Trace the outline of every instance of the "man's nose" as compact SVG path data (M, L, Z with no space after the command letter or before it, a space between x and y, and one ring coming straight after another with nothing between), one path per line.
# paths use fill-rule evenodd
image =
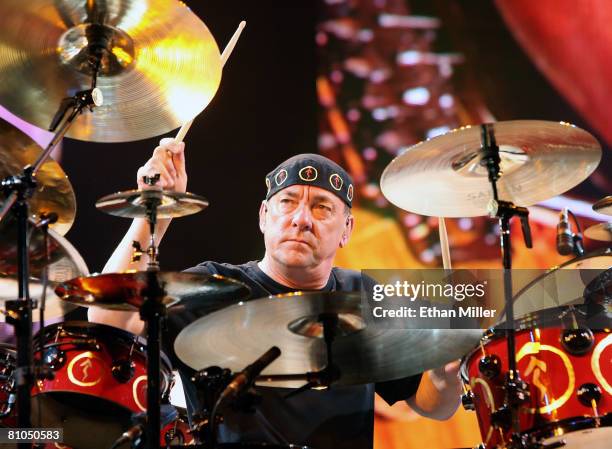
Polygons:
M312 225L312 213L308 204L301 203L298 207L294 212L292 218L292 225L296 226L301 229L311 229Z

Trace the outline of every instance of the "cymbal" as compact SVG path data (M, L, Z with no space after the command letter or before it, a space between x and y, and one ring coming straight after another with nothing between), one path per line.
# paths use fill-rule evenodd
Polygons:
M49 283L46 291L45 312L45 318L54 318L61 317L77 306L62 301L54 294L53 289L60 283L78 276L87 276L89 272L87 265L76 249L63 237L50 228L49 233L48 244L50 263L47 262L43 235L41 229L33 229L30 239L30 279L29 284L30 296L34 299L40 300L43 289L42 279L42 272L46 267ZM15 224L11 217L7 223L3 222L0 226L0 302L18 298L17 259L16 234ZM32 316L33 321L38 321L39 315L36 311Z
M584 234L587 237L593 240L597 240L607 242L612 242L612 221L607 223L601 223L593 225L585 229Z
M606 197L596 202L593 206L593 210L599 213L607 215L612 215L612 196L606 196Z
M48 127L62 100L78 91L90 89L92 68L89 62L94 47L103 51L97 86L103 92L104 104L78 117L66 136L81 140L101 142L121 142L143 139L165 133L192 119L204 109L216 93L221 77L220 51L207 26L187 7L177 0L116 0L94 1L70 0L3 0L0 4L0 16L4 18L0 34L0 103L24 120L42 128Z
M131 218L142 218L147 216L147 201L152 200L159 203L157 207L157 218L174 218L188 215L196 213L206 208L209 204L207 200L200 196L186 192L185 193L179 192L155 190L130 190L109 195L99 199L96 203L96 207L103 212L115 216Z
M36 175L37 187L29 201L31 216L35 220L43 213L55 212L58 216L57 222L49 226L63 236L70 228L74 221L76 210L76 199L71 185L65 173L56 161L49 157L42 165ZM0 179L10 176L20 174L25 166L34 164L43 151L31 138L9 123L0 119Z
M144 271L100 274L87 277L80 277L63 282L56 288L55 292L61 299L70 303L86 307L95 306L107 309L130 311L138 310L144 302L144 291L147 286L148 273ZM242 283L233 279L217 275L212 275L182 272L157 272L157 279L164 288L167 294L162 303L167 307L173 306L173 311L177 312L187 310L196 309L200 311L215 310L228 304L232 301L239 301L249 295L250 289Z
M486 168L480 165L480 126L465 126L414 145L393 160L383 172L380 183L383 194L392 203L402 209L424 215L450 217L467 217L488 215L492 191ZM502 174L497 183L500 200L510 201L519 206L529 206L567 191L588 177L598 165L601 157L601 147L595 138L587 132L570 124L544 121L521 120L493 123L493 127L500 152Z
M291 294L267 297L236 304L200 318L182 330L175 341L175 351L180 360L197 371L213 364L238 372L272 346L277 345L282 351L281 356L265 370L264 374L296 374L325 369L327 354L322 336L322 327L316 319L321 313L338 315L337 336L332 346L333 360L342 373L338 384L349 385L389 380L416 374L459 358L477 344L483 333L479 330L383 329L367 326L361 314L361 298L359 293L314 293L299 292ZM274 386L300 387L305 381L274 382Z

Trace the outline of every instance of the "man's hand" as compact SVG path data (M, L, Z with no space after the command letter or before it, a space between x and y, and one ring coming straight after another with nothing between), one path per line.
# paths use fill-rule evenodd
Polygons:
M439 420L445 420L451 417L459 406L462 389L461 383L458 375L460 368L460 361L455 361L449 363L442 367L430 370L424 373L420 384L416 394L407 399L408 404L419 414L426 417Z
M174 139L170 138L165 138L160 141L160 145L156 147L151 158L137 171L137 183L139 189L145 190L153 188L144 182L144 176L152 177L159 173L160 179L155 185L165 190L185 192L187 184L187 176L185 166L184 143L174 143Z
M461 394L462 388L459 378L459 371L461 362L459 360L448 363L442 367L430 370L429 375L431 381L438 391L450 394L455 393L459 395Z

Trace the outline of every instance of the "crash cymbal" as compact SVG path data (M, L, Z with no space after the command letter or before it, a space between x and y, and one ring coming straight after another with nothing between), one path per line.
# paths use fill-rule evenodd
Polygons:
M62 283L56 288L55 292L62 300L85 307L95 306L107 309L131 311L138 310L144 302L143 293L147 286L148 272L131 272L99 274L87 277L79 277ZM165 289L167 294L162 303L168 307L173 306L174 311L181 311L195 309L199 311L214 310L231 303L236 302L248 296L250 289L241 282L223 276L180 272L158 272L157 277L159 282Z
M76 200L71 184L59 164L50 157L42 165L36 175L37 187L29 203L32 218L36 221L41 214L53 212L58 215L58 221L50 226L62 236L71 228L76 212ZM0 180L8 176L20 174L25 166L35 163L43 151L31 138L7 122L0 119ZM1 195L0 205L4 199Z
M593 240L608 242L612 242L612 221L607 223L600 223L589 227L585 229L584 234L587 237Z
M116 0L94 1L72 0L3 0L0 4L0 16L4 19L0 32L0 103L25 120L42 128L48 128L63 98L71 96L77 91L90 89L92 48L103 51L97 85L104 97L103 105L79 116L66 135L76 139L101 142L122 142L142 139L165 133L194 118L212 99L220 83L221 65L219 49L208 28L187 6L177 0Z
M53 230L49 230L48 249L50 264L47 261L43 235L40 229L33 228L30 240L30 274L31 278L29 283L30 295L33 299L40 300L43 289L43 285L41 281L43 269L47 268L47 276L49 283L46 290L45 317L50 318L62 317L76 306L59 300L53 290L61 282L80 276L87 276L89 272L87 265L79 253L68 241ZM16 232L13 219L0 223L0 302L18 298L17 261ZM32 316L33 321L38 321L40 314L36 310Z
M174 218L188 215L196 213L206 208L209 204L205 198L187 192L183 193L179 192L155 190L129 190L131 191L120 192L103 197L96 202L96 207L100 210L108 214L117 216L131 218L143 218L147 216L147 206L152 201L157 202L157 218Z
M481 131L480 126L465 126L413 146L392 161L383 172L380 183L382 191L386 198L401 209L429 216L464 217L488 215L492 191L486 168L480 165ZM601 148L596 139L587 132L570 124L542 121L521 120L493 123L493 128L500 153L502 174L497 183L500 200L510 201L519 206L529 206L567 191L588 177L598 165L601 157Z
M607 215L612 215L612 196L608 196L596 202L593 206L593 210L599 213Z
M175 353L185 364L197 370L213 365L239 371L272 346L278 346L282 352L280 357L265 370L263 374L296 374L325 369L327 354L322 336L322 326L316 319L322 314L332 314L338 317L337 336L332 347L333 359L342 373L338 383L346 385L383 381L412 375L459 358L477 344L483 333L478 330L384 329L367 326L361 314L361 298L359 293L297 293L275 296L248 301L230 306L201 318L186 327L175 340ZM276 382L273 386L300 387L305 381Z

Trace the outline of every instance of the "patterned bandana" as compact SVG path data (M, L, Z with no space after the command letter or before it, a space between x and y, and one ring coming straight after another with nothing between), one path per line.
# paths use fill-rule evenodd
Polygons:
M282 163L266 176L265 180L267 189L266 200L285 188L294 185L311 185L322 188L329 191L337 196L346 204L352 208L352 203L354 187L350 175L341 167L331 160L323 156L316 154L300 154L289 159Z

